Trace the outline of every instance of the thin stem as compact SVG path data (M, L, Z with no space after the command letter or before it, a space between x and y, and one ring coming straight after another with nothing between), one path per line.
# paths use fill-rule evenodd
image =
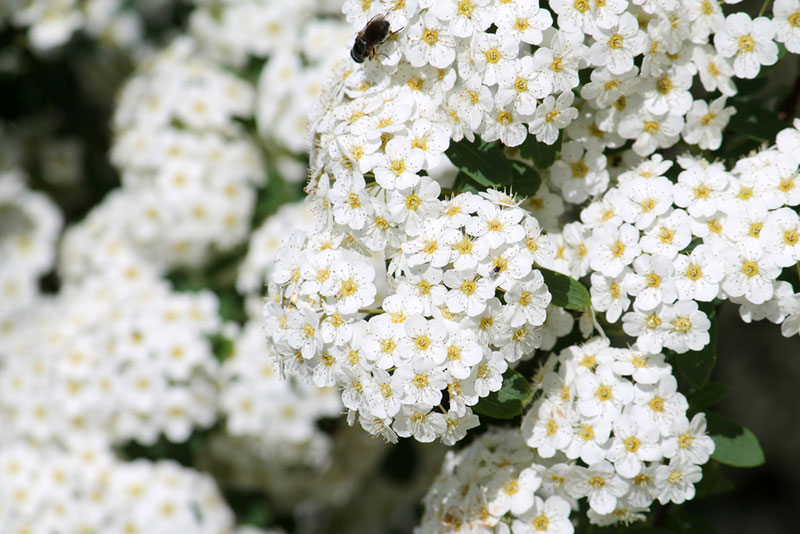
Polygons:
M758 17L762 16L765 11L767 6L770 2L770 0L765 0L760 9L757 16Z

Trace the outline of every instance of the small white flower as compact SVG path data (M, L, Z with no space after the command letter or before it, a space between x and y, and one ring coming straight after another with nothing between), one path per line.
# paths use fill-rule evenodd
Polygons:
M734 57L733 66L735 75L742 78L754 78L758 75L761 65L774 65L778 59L778 47L772 40L775 35L776 28L771 19L764 17L759 17L753 20L747 13L740 12L729 15L725 20L725 25L714 35L714 45L721 55L726 58Z
M418 148L413 147L411 141L406 137L395 137L386 144L385 155L377 155L373 157L375 180L382 187L386 189L407 189L413 187L419 183L420 177L416 174L422 167L425 161L425 153Z
M551 96L546 97L540 106L536 108L534 115L529 124L529 131L536 136L537 140L546 144L551 145L555 143L559 135L559 131L563 129L578 116L578 109L571 107L574 100L574 94L570 90L563 92L556 100Z
M685 141L691 144L697 144L701 149L716 150L720 147L722 140L722 131L728 123L735 111L733 107L724 107L727 99L723 96L716 99L709 104L702 100L695 100L686 118L686 124L682 134Z

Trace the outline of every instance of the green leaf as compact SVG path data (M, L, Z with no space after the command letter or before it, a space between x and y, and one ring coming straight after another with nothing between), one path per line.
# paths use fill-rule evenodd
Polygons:
M736 467L755 467L763 464L765 460L763 452L756 436L748 429L715 412L707 412L706 416L708 423L707 429L715 444L715 450L711 457L724 464Z
M216 333L206 336L211 344L213 353L219 362L223 362L233 354L235 348L233 340L221 334Z
M695 499L705 498L729 492L735 489L733 483L720 472L720 463L715 461L710 461L702 466L702 478L695 486L696 492Z
M716 382L709 382L701 389L687 395L687 399L689 403L690 407L693 411L699 411L715 406L727 393L728 387L723 384Z
M738 102L735 104L736 114L732 116L727 128L752 140L760 142L773 140L779 131L787 127L787 124L779 120L775 113L754 102Z
M563 274L543 268L538 268L543 276L546 285L552 296L551 304L555 306L576 310L587 308L591 305L591 300L589 291L582 283Z
M690 351L680 354L676 354L675 360L677 368L680 373L694 388L701 389L707 384L716 362L717 344L717 320L715 314L711 314L709 318L711 319L711 325L709 331L710 341L704 348L699 351Z
M550 167L555 161L560 153L563 135L559 132L559 136L553 145L549 145L540 142L532 135L528 135L523 143L519 148L520 155L525 158L532 160L537 168L544 170Z
M518 195L529 197L533 197L538 190L541 184L541 177L538 172L531 167L521 162L515 161L510 162L512 173L512 191Z
M509 161L497 143L487 143L476 137L474 143L464 139L455 143L451 143L446 153L451 162L470 178L484 187L489 188L499 185L510 185L512 177L511 167Z
M521 414L532 398L531 388L527 379L520 373L512 369L508 369L503 375L503 382L500 390L490 393L487 397L481 398L477 404L471 408L478 414L499 419L509 419Z
M681 534L714 534L715 531L708 521L698 515L687 512L680 508L673 508L667 519L666 525L670 531Z

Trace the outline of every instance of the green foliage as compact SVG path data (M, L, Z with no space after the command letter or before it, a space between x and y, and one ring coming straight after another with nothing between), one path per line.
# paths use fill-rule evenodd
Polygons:
M561 131L556 141L553 145L548 145L537 141L534 135L528 135L524 142L519 148L520 153L524 158L531 159L534 163L536 167L543 170L549 168L555 161L560 154L563 135Z
M453 164L470 179L484 188L491 188L497 186L504 186L512 184L512 169L509 161L505 156L498 143L486 143L477 136L473 142L463 139L458 142L451 143L446 152L447 156Z
M789 125L779 120L774 112L764 107L759 103L751 101L747 102L735 102L736 114L732 116L727 128L729 130L737 133L751 140L759 142L773 141L777 133Z
M532 399L532 391L528 381L521 373L509 368L503 375L503 383L501 389L481 399L472 409L477 414L499 419L509 419L521 414Z
M765 460L763 452L756 436L748 429L715 412L706 412L708 423L708 432L715 444L715 450L711 457L724 464L736 467L755 467L763 464Z
M591 305L591 300L589 291L582 283L576 280L557 272L542 268L538 268L542 274L546 285L552 296L552 305L568 309L579 310L587 308Z
M541 177L539 173L528 165L518 161L511 161L512 179L512 191L518 195L532 197L536 194L541 184Z
M715 406L727 393L728 387L723 384L716 382L708 382L705 386L700 389L694 389L686 396L691 410L695 412L703 410Z
M672 509L667 519L666 524L669 532L673 532L677 534L714 534L715 530L706 520L696 514L689 513L682 509Z

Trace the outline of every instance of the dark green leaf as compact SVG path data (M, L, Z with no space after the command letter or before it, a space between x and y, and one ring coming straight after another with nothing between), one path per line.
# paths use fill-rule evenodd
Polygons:
M715 450L711 457L723 464L739 467L755 467L763 464L765 460L763 452L755 435L748 429L715 412L706 412L708 424L707 429L715 444Z
M472 408L475 413L499 419L509 419L521 414L525 407L532 400L532 394L529 382L523 375L512 369L508 369L503 375L503 381L501 389L483 398Z
M687 395L687 399L689 403L690 407L693 411L700 411L714 406L725 396L728 390L727 386L717 382L709 382L701 389Z
M220 334L212 334L207 336L212 346L212 351L218 361L222 362L231 356L234 351L234 342L230 339Z
M562 140L562 134L560 133L556 141L553 145L548 145L540 142L532 135L528 135L523 143L519 148L520 154L523 158L531 159L534 163L536 167L543 170L549 168L555 161L560 153Z
M591 300L589 291L582 283L576 280L557 272L546 269L540 268L545 283L552 296L551 304L555 306L571 309L578 310L586 308L591 305Z
M702 479L695 485L696 493L695 498L700 499L729 492L734 489L734 484L720 472L720 463L715 461L711 461L702 466Z
M736 105L736 114L732 116L727 128L752 140L760 142L773 140L778 132L787 127L787 124L779 120L775 113L754 102L738 102Z
M487 143L476 137L474 143L464 139L455 143L451 143L446 153L451 162L470 178L482 186L488 188L498 185L507 185L511 183L512 175L510 163L497 143Z
M510 162L512 173L512 188L513 192L520 196L533 197L539 189L541 182L541 177L538 172L529 166L521 162L515 161Z
M704 348L699 351L690 351L681 354L677 354L675 359L678 370L681 374L693 387L698 389L702 388L707 384L716 362L717 342L717 320L714 313L710 316L711 324L709 332L710 339L708 344Z
M681 534L714 534L716 530L703 518L679 508L672 510L667 519L666 525L670 531Z

